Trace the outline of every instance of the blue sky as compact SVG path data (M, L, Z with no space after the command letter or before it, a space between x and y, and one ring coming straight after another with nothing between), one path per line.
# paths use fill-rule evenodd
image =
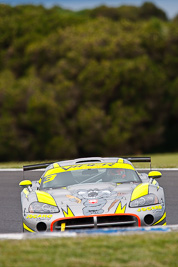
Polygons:
M36 4L42 4L47 7L50 7L54 5L58 5L62 7L71 9L76 10L78 10L86 8L92 8L97 6L103 4L110 6L130 5L134 5L138 6L145 2L144 0L89 0L85 1L81 0L0 0L0 3L4 3L13 5L22 4L29 4L27 3ZM174 17L178 12L178 0L147 0L147 1L155 3L156 5L165 11L170 18Z

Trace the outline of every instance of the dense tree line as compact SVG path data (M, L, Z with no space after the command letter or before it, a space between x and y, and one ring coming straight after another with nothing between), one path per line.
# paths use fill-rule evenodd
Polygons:
M178 78L177 74L178 66L178 19L168 20L164 12L151 3L145 3L141 7L127 6L122 6L118 8L111 8L103 6L90 10L75 12L57 7L46 9L42 6L33 6L29 5L12 7L7 5L0 4L0 161L13 160L60 159L84 156L112 156L129 154L173 151L178 149L176 138L178 134L178 128L176 124L178 119Z

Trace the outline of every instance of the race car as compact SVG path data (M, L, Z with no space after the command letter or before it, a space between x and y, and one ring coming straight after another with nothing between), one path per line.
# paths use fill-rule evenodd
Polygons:
M43 174L39 180L35 181L25 180L21 181L19 185L23 188L21 195L23 230L25 232L65 231L69 230L78 231L99 228L112 228L166 225L165 197L163 189L155 179L161 177L161 173L157 171L150 171L148 174L144 173L138 173L131 162L152 162L150 157L111 158L92 157L58 162L24 166L24 171L38 169L46 167Z

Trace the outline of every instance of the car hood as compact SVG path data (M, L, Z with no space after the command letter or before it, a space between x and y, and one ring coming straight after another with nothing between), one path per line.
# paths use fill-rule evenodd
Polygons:
M61 215L64 215L64 217L79 216L85 215L86 216L96 214L102 214L123 213L128 205L130 201L131 194L138 184L129 183L125 184L106 183L102 183L98 184L94 183L95 184L81 184L65 187L67 188L56 189L52 189L45 191L53 197L55 201L61 212Z

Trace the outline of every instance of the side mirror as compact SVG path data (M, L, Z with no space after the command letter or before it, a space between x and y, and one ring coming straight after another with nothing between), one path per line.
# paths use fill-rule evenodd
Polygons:
M161 172L157 171L151 171L150 173L149 171L148 177L151 178L158 179L156 178L161 178L162 175Z
M32 186L32 182L29 180L24 180L20 182L19 185L21 187L23 187Z

